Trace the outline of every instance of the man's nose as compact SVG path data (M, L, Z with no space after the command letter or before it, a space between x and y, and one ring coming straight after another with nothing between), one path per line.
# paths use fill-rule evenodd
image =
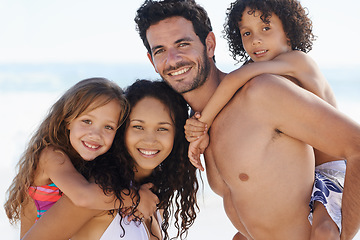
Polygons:
M176 62L177 64L182 59L180 55L178 50L174 48L170 49L168 49L167 53L167 57L166 61L168 65L172 66L176 66Z

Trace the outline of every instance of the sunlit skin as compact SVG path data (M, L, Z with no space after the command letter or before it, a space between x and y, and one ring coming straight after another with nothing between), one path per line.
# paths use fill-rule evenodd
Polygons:
M302 230L301 234L295 234L300 239L306 239L309 233L310 225L307 219L308 211L308 201L313 180L314 164L311 160L312 150L300 142L296 142L284 135L278 135L271 123L264 123L266 119L270 120L281 113L269 111L262 100L255 100L249 101L249 90L244 90L237 94L216 118L210 130L211 142L205 153L207 177L212 190L223 198L225 210L229 218L237 229L250 239L266 239L270 236L274 236L273 239L289 239L290 234L294 235L294 231ZM174 42L182 36L191 35L192 23L179 17L165 19L147 29L147 35L150 46L165 46L167 50L173 48L172 42ZM203 86L183 95L192 108L196 111L201 111L215 90L218 84L225 75L216 68L215 64L211 60L211 67L209 77ZM209 60L213 57L215 41L211 32L206 39L207 56ZM203 48L201 41L197 38L192 45L198 48L198 56L190 56L199 59ZM285 164L288 171L283 174L272 174ZM163 67L161 62L154 60L153 63L157 71ZM296 193L290 195L283 189L293 189L297 189ZM262 93L254 93L250 96L269 98ZM269 185L268 182L282 183L281 191L278 185ZM190 84L195 76L191 75L185 78ZM275 215L287 216L275 219ZM278 82L267 79L266 83ZM260 81L255 81L259 89ZM285 118L287 123L293 120ZM281 96L283 100L289 96ZM283 226L279 232L279 224ZM294 210L293 205L299 206ZM272 162L271 166L265 163ZM172 33L168 34L170 28ZM196 53L195 49L191 54ZM289 180L284 182L284 178Z
M359 229L360 215L356 214L360 208L358 201L359 197L358 179L360 138L359 137L360 127L317 97L285 78L275 74L262 74L254 78L234 94L230 94L231 99L217 115L209 130L211 141L205 152L206 171L209 184L214 192L222 197L225 210L232 223L246 239L290 239L297 240L310 239L311 227L308 220L310 195L314 179L314 152L311 146L327 154L347 159L348 163L343 198L343 207L343 216L347 216L345 230L353 234ZM186 36L195 35L192 23L183 17L167 17L164 11L165 19L152 23L149 27L140 20L139 27L146 30L146 37L151 49L149 58L157 72L164 76L163 70L166 62L172 59L183 58L200 59L202 49L206 47L206 55L210 63L210 71L204 84L194 90L183 93L174 82L163 76L170 85L181 94L195 112L202 112L219 85L226 78L224 73L219 70L211 59L215 51L215 38L212 32L207 33L203 47L200 40L193 37L190 52L178 52L175 44ZM257 57L266 60L292 53L284 35L276 35L279 39L281 48L275 51L273 46L265 45L261 48L245 49ZM165 53L171 50L171 54L166 54L159 62L154 54L157 47L165 49ZM188 85L196 79L186 71L178 73L184 76ZM143 9L140 18L146 19L147 14L154 15L149 2L150 9ZM262 39L258 29L250 29L256 30L254 44L260 44ZM277 27L274 18L270 17L274 25L260 28L267 30ZM351 239L351 235L344 236L342 231L342 239ZM202 24L209 19L200 19ZM310 73L301 71L303 76ZM254 60L262 64L263 60ZM207 14L201 10L201 14Z
M150 97L145 97L136 104L132 109L129 118L129 125L126 130L125 135L125 140L128 151L134 160L136 168L135 173L135 179L140 180L149 176L152 172L172 151L175 133L175 128L168 109L162 102L157 99Z
M110 102L91 111L82 113L79 117L70 122L68 128L70 131L70 142L73 147L85 161L89 161L93 160L98 156L103 154L109 150L112 144L118 125L121 109L120 105L117 101L113 100Z
M260 17L262 12L256 11L252 15L247 13L251 10L247 7L244 12L241 20L239 23L239 28L244 48L249 55L252 60L256 62L259 61L266 61L271 60L278 56L279 54L291 51L292 50L288 39L283 29L283 25L279 17L274 14L269 18L269 23L264 23Z
M164 37L159 38L157 34L156 35L152 34L159 31L159 24L151 25L147 32L147 37L150 44L152 54L147 55L154 66L157 73L159 73L161 77L179 93L185 93L195 89L203 84L207 76L209 60L206 57L205 47L201 43L198 36L194 32L192 24L188 20L177 17L174 17L164 20L164 21L169 23L169 28L162 32ZM184 28L182 32L177 32L177 24L181 24Z
M127 127L125 142L129 152L135 161L135 180L140 181L144 178L149 176L152 172L170 153L172 149L175 133L174 126L168 108L158 100L153 98L145 97L134 106L129 117L130 123ZM106 229L113 220L114 215L108 214L101 211L75 207L66 196L60 199L38 222L34 229L30 230L30 236L25 237L25 239L48 239L49 233L56 231L56 239L84 239L89 240L100 239ZM107 104L92 111L86 112L78 118L78 124L91 123L86 120L90 119L92 124L88 124L88 128L96 127L98 139L100 139L99 133L110 131L107 126L113 126L109 122L113 121L118 123L118 115L111 115L111 112L119 112L117 108L117 103L112 101ZM144 223L152 232L155 236L151 235L149 239L160 239L161 233L160 227L157 221L152 221L155 217L156 204L155 208L150 216L144 219ZM158 203L158 199L152 192L150 183L141 186L147 188L148 193L141 195L141 199L150 199L154 202ZM98 120L104 116L113 116L101 124ZM44 227L47 222L52 222L57 221L50 227ZM110 138L105 140L102 133L101 138L104 141L109 142ZM86 119L85 123L80 121ZM65 222L63 219L69 219ZM153 206L146 206L150 208ZM62 227L58 226L66 225Z

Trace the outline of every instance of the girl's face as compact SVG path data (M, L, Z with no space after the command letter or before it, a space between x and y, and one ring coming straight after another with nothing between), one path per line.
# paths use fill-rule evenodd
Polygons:
M70 142L73 147L85 161L89 161L94 160L96 157L105 153L110 149L117 129L121 110L121 107L115 99L106 104L90 111L85 111L68 125L68 129L70 130Z
M168 108L162 102L155 98L151 97L145 97L136 104L131 110L129 117L129 124L125 132L125 143L128 151L134 160L136 168L135 175L137 181L149 176L156 167L165 160L172 150L175 134L175 127L170 115Z
M269 18L269 23L264 23L260 17L262 13L259 11L255 11L255 14L247 14L251 10L247 7L243 13L242 19L239 23L239 28L244 48L252 60L256 62L259 61L266 61L271 60L276 57L282 53L288 52L292 50L288 39L284 31L282 23L278 16L274 14Z

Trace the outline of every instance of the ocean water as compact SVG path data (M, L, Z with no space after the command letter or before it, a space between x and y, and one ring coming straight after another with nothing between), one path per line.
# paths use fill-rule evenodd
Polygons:
M14 176L15 166L31 135L45 115L50 107L64 91L81 79L97 76L106 77L118 83L121 87L125 87L138 78L144 78L153 80L159 78L150 64L138 65L129 64L125 65L89 64L41 64L37 65L21 64L13 64L9 65L0 65L0 110L1 114L0 121L0 151L2 155L0 163L0 204L5 202L5 193ZM199 196L200 213L189 233L188 239L231 239L236 232L224 213L221 199L212 192L206 183L206 175L203 173L204 187ZM360 69L322 69L335 92L340 110L356 121L360 123ZM19 227L11 226L8 221L3 209L1 207L0 216L0 225L1 239L19 239ZM226 71L233 69L233 66L219 66ZM354 239L360 240L360 233Z

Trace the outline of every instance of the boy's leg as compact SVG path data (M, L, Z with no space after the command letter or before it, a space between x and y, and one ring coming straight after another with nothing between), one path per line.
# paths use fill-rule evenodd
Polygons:
M310 204L311 212L309 215L309 220L312 224L312 230L311 239L340 239L341 225L341 210L342 196L346 167L346 161L344 160L329 162L316 166L315 171L315 179Z
M324 205L317 201L315 201L314 206L312 225L311 240L323 240L321 239L328 240L339 240L340 238L340 233L337 225L336 224L329 215Z

